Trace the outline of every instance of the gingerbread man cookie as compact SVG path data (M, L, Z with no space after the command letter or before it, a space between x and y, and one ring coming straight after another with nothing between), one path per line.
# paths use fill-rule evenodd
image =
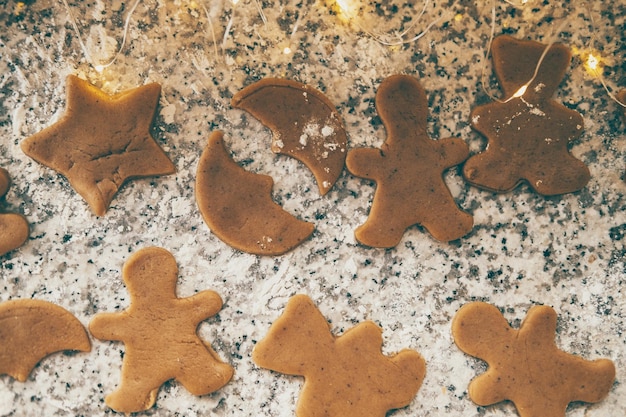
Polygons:
M589 170L584 163L572 156L568 150L569 144L583 133L583 118L579 113L566 107L552 99L570 63L571 54L568 48L561 44L553 44L543 57L546 46L538 42L518 40L509 36L499 36L493 40L492 54L495 73L507 99L479 106L472 111L472 127L489 139L487 150L469 158L464 167L463 174L467 181L476 186L496 192L508 192L525 181L537 192L543 195L556 195L577 191L584 187L590 179Z
M0 213L0 256L1 256L19 247L28 239L29 233L29 225L26 219L22 215L11 213ZM8 172L4 169L0 167L0 199L4 197L10 186L10 178Z
M125 345L121 382L117 390L106 397L106 404L118 412L130 413L147 410L154 404L158 390L165 381L175 379L194 395L204 395L219 389L229 381L234 373L232 367L222 362L210 345L198 337L197 328L200 322L216 314L222 308L222 301L219 295L212 291L203 291L187 298L176 298L176 285L178 270L174 257L163 248L146 248L132 255L123 268L123 277L131 298L129 309L119 313L106 313L95 315L89 326L90 331L97 339L122 341Z
M425 361L416 351L406 349L391 357L381 354L382 339L381 330L374 322L366 321L347 331L340 337L333 336L327 322L309 297L302 295L296 295L290 299L283 314L271 327L264 339L256 344L252 357L254 362L261 367L286 374L304 376L305 380L298 402L296 413L297 417L384 417L388 410L408 406L419 389L425 375Z
M463 162L469 155L468 146L461 139L451 138L434 141L427 136L427 98L424 89L415 78L404 75L396 75L383 80L376 95L376 108L389 135L380 149L354 149L349 151L346 161L347 169L356 176L376 181L377 187L368 220L355 231L356 239L363 244L374 247L392 247L397 245L408 227L419 224L426 228L433 237L441 241L452 241L465 235L473 228L473 217L459 209L443 179L444 171Z
M477 404L484 406L508 400L514 403L521 417L564 417L568 404L573 401L598 402L608 395L615 378L615 367L610 360L604 359L589 361L559 350L555 344L556 314L552 308L545 306L533 306L518 330L511 328L498 309L487 303L475 302L463 306L456 315L452 324L452 332L455 342L462 351L486 361L489 365L487 372L475 378L469 385L469 396Z
M174 173L175 167L151 135L150 129L157 106L161 89L159 84L153 83L110 96L86 81L70 74L67 78L67 100L65 114L59 121L40 132L24 140L21 144L23 152L38 162L55 170L67 178L71 185L85 200L97 216L104 216L117 190L129 179Z

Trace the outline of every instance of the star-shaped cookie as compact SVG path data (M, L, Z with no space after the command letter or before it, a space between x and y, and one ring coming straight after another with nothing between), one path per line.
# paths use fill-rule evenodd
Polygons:
M470 184L496 192L509 192L525 180L537 192L543 195L556 195L577 191L584 187L590 179L590 173L585 164L571 155L568 149L570 142L582 134L584 118L578 113L551 99L564 76L571 60L571 52L562 44L552 44L537 68L546 46L538 42L521 40L503 35L494 39L492 46L492 55L495 73L507 99L479 106L472 111L471 119L472 127L489 139L487 150L469 158L464 166L463 175Z
M356 239L363 244L374 247L392 247L398 244L407 228L416 224L422 225L439 241L449 241L461 238L473 228L473 216L459 209L443 179L444 171L463 162L469 155L468 146L459 138L432 140L427 136L427 98L424 89L415 78L404 75L396 75L387 78L381 84L376 95L376 107L387 132L387 138L380 149L370 148L349 150L345 164L352 175L376 181L377 187L368 220L355 231Z
M407 406L419 390L425 374L425 361L416 351L406 349L393 356L386 356L381 353L382 339L381 330L374 322L366 321L347 331L340 337L333 336L327 322L308 296L296 295L290 299L282 316L277 319L263 339L256 344L252 357L255 363L264 368L286 374L304 376L305 380L298 402L296 413L297 417L384 417L388 410Z
M125 346L121 382L117 390L106 397L106 404L118 412L131 413L149 409L155 402L159 388L165 382L172 379L177 380L194 395L204 395L219 389L231 379L233 371L231 366L222 362L210 345L198 336L197 328L202 321L216 314L222 307L222 299L217 293L208 290L199 292L187 298L177 298L176 285L178 270L174 257L167 250L154 247L138 251L125 263L122 274L130 296L130 306L123 312L97 314L89 324L89 330L97 339L122 341Z
M455 342L462 351L486 361L489 365L487 372L475 378L469 385L469 396L476 403L483 406L494 404L508 399L514 403L521 417L564 417L568 404L573 401L598 402L608 394L615 378L615 368L611 360L603 359L589 361L559 350L555 343L556 323L556 313L552 308L545 306L535 306L530 309L519 330L513 329L495 306L480 301L464 305L457 313L452 324L452 332Z
M67 79L67 96L65 113L59 121L38 133L24 140L21 144L23 152L38 162L55 170L67 178L71 185L86 201L96 215L101 216L105 214L115 194L125 181L134 178L175 173L175 167L150 134L150 127L154 117L160 93L160 85L153 83L110 96L91 84L71 74Z

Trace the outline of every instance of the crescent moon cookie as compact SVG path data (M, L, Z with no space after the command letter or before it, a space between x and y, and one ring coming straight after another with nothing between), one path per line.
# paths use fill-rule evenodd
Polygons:
M29 225L26 219L22 215L11 213L0 213L0 256L1 256L19 247L28 239L29 233ZM0 167L0 200L4 197L8 191L10 186L10 178L8 172L4 169Z
M222 306L220 295L212 291L202 291L190 297L180 299L176 295L176 285L178 270L174 257L165 249L153 247L141 250L132 255L124 265L122 275L130 296L130 306L124 312L96 314L88 326L93 336L99 339L121 341L126 345L123 360L121 382L117 390L106 397L106 404L114 410L123 413L141 412L148 409L154 405L159 388L165 381L175 379L194 395L204 395L216 391L227 383L233 375L233 368L220 360L211 346L197 335L197 328L201 322L218 313Z
M273 181L269 176L256 174L246 171L234 162L225 149L222 132L216 131L210 135L207 146L201 156L197 170L195 195L199 209L206 223L215 235L233 248L257 255L280 255L297 246L309 237L315 229L313 224L299 220L287 212L272 200L271 196Z
M103 216L119 188L129 179L175 173L175 167L150 134L150 129L158 103L161 88L159 84L153 83L110 96L86 81L70 74L67 78L67 98L65 114L58 122L23 141L21 147L24 153L38 162L55 170L67 178L72 187L82 196L97 216Z
M296 411L297 417L384 417L389 410L408 406L417 393L425 377L425 361L416 351L405 349L393 356L386 356L381 353L382 340L381 329L371 321L362 322L339 337L333 336L327 322L308 296L296 295L290 299L282 316L277 319L263 339L256 344L251 357L258 366L285 374L305 376Z
M305 164L314 174L320 192L323 196L330 190L343 170L345 164L347 136L340 117L331 101L321 92L304 84L289 80L274 78L266 78L245 88L233 96L231 103L233 107L245 110L259 120L273 132L273 140L271 148L273 152L294 157Z
M469 148L462 139L450 138L433 141L427 136L427 96L419 81L412 77L404 75L396 75L387 78L381 84L376 95L376 107L387 132L387 138L380 149L369 148L349 150L345 165L353 175L376 181L377 187L368 220L355 231L356 239L364 245L389 248L399 243L406 229L415 224L423 225L433 237L441 241L451 241L462 237L471 231L474 222L471 215L459 209L443 179L443 173L448 169L463 162L469 154Z
M538 193L544 195L555 195L573 192L582 189L590 180L590 172L585 164L571 155L568 150L569 143L582 135L583 119L579 113L566 107L552 99L570 64L571 51L563 44L553 44L544 56L546 46L538 42L520 40L505 35L495 38L492 45L493 68L507 100L494 102L476 107L472 112L471 126L487 138L488 146L486 150L469 158L464 167L463 174L467 181L476 186L499 193L508 192L525 181Z
M78 319L69 312L61 307L45 301L29 299L18 299L4 302L0 306L0 374L7 374L21 382L26 381L32 370L41 360L53 353L70 350L87 352L91 350L91 345L85 329Z
M608 395L615 378L615 367L612 361L605 359L589 361L559 350L555 344L556 314L552 308L545 306L532 306L518 330L513 329L495 306L481 302L473 302L462 307L453 319L452 334L458 347L466 353L486 361L489 365L487 372L475 378L469 385L469 396L477 405L485 406L508 400L513 402L521 417L564 417L569 403L575 401L598 402Z

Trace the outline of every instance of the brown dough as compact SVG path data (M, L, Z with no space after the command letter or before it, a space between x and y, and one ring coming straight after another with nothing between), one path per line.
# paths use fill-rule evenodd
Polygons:
M582 135L584 118L578 113L551 99L569 67L571 54L568 48L560 43L551 46L540 66L537 75L533 78L537 65L546 47L539 42L520 40L504 35L494 39L492 49L494 69L506 98L505 102L494 102L476 107L472 112L472 126L489 140L486 150L469 158L464 167L463 175L470 184L496 192L509 192L525 180L537 192L543 195L554 195L572 192L582 189L590 179L589 170L584 163L572 156L568 150L569 143ZM520 95L516 93L531 80L524 93Z
M462 139L450 138L433 141L427 136L427 98L424 89L415 78L404 75L396 75L387 78L381 84L376 96L376 107L387 131L387 138L380 149L354 149L349 151L346 163L348 170L356 176L376 181L377 187L369 216L366 222L356 230L355 235L358 241L366 245L376 247L392 247L398 244L407 228L416 224L422 225L439 241L449 241L458 239L470 232L473 226L473 217L458 208L442 177L445 170L463 162L469 154L468 147Z
M19 247L28 239L29 233L29 225L26 219L22 216L18 214L8 213L0 213L0 256L1 256ZM10 186L10 178L8 172L4 169L0 167L0 198L3 198L6 194Z
M174 173L175 167L150 134L150 129L157 106L160 93L160 85L153 83L110 96L86 81L70 74L67 78L67 99L65 115L56 123L21 142L23 152L38 162L55 170L65 176L73 187L85 200L97 216L104 216L117 190L129 179Z
M298 402L296 413L297 417L384 417L388 410L408 406L421 386L425 373L425 360L415 351L406 349L393 356L386 356L381 353L382 340L381 329L371 321L366 321L347 331L340 337L332 336L327 322L308 296L296 295L290 299L283 314L271 327L264 339L258 342L252 354L253 361L261 367L286 374L304 376L305 381Z
M486 361L489 365L487 372L477 377L469 384L469 397L479 405L484 406L494 404L508 399L514 403L521 417L564 417L568 404L573 401L597 402L606 397L612 386L615 378L615 367L610 360L604 359L589 361L559 350L555 344L556 314L552 308L545 306L534 306L529 311L519 330L512 329L496 307L482 302L475 302L463 306L453 319L452 332L455 342L462 351Z
M621 104L620 108L622 113L624 122L626 123L626 89L622 89L624 90L620 90L617 94L617 98Z
M234 370L227 364L222 362L210 345L197 336L197 327L202 321L216 314L222 308L222 301L219 295L212 291L203 291L186 298L176 298L176 285L178 270L174 257L165 249L153 247L141 250L131 256L123 266L123 278L130 296L130 306L124 312L97 314L89 324L89 330L97 339L122 341L125 345L121 382L117 390L106 397L106 404L116 411L126 413L137 412L149 409L155 402L158 390L163 383L171 379L177 380L194 395L204 395L219 389L231 379Z
M332 187L343 170L346 154L347 136L339 115L334 106L326 96L316 89L291 80L272 78L266 78L245 88L233 96L231 103L233 107L245 110L258 119L273 132L272 150L276 153L292 156L305 164L314 173L321 195L326 194Z
M203 218L213 233L227 244L239 250L259 255L280 255L300 244L310 236L314 229L313 224L299 220L284 210L271 199L273 180L269 176L250 173L237 165L230 157L224 146L223 132L217 131L212 133L198 165L196 184L196 199Z
M26 381L32 370L42 359L55 352L71 350L87 352L91 350L91 345L85 329L78 319L69 312L61 307L45 301L29 299L8 300L0 305L0 374L7 374L22 382Z

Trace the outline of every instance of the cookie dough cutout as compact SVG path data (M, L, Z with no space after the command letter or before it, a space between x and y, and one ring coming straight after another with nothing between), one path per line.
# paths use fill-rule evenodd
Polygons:
M266 78L245 88L233 96L231 103L233 107L245 110L259 120L273 132L273 140L271 148L273 152L294 157L306 165L314 175L321 195L325 195L334 185L342 171L345 163L347 136L340 117L331 101L321 92L311 87L291 80L272 78Z
M552 99L571 62L571 51L561 43L551 45L536 73L537 66L547 46L534 41L519 40L505 35L495 38L492 44L492 56L495 73L504 93L505 100L478 106L471 112L471 126L487 138L488 145L486 150L469 158L463 169L463 175L470 184L499 193L509 192L525 181L538 193L544 195L557 195L577 191L585 187L590 178L590 172L585 164L570 154L568 147L571 142L581 136L583 129L583 118L579 113L566 107Z
M620 107L622 114L624 122L626 123L626 89L622 89L624 90L620 90L617 94L617 98L620 103L621 103Z
M65 351L80 351L87 352L91 350L91 345L86 330L77 318L63 308L46 301L27 299L18 299L4 302L0 306L0 375L7 374L21 382L25 382L35 366L46 357L56 352Z
M521 417L564 417L569 403L575 401L598 402L608 395L615 378L615 366L610 360L604 359L589 361L559 350L555 344L556 314L552 308L545 306L533 306L518 330L511 328L498 309L492 305L480 302L474 302L464 306L457 312L452 324L452 334L458 347L466 353L486 361L489 366L487 372L475 378L469 385L469 396L477 405L485 406L508 400L514 403Z
M29 233L29 225L26 219L22 215L11 213L0 213L0 256L1 256L19 247L28 239ZM8 191L10 186L10 177L6 169L0 168L0 199L4 197Z
M248 172L236 164L225 149L222 132L216 131L209 136L208 144L201 156L197 170L195 195L199 209L206 223L215 235L233 248L246 252L259 255L280 255L299 245L311 235L314 230L313 224L299 220L287 212L272 200L271 196L273 181L271 177Z
M24 140L21 144L22 151L32 159L64 175L76 192L81 195L97 216L103 216L120 187L129 179L175 173L175 167L150 134L150 129L156 110L161 89L159 84L153 83L110 96L86 81L70 74L67 78L67 100L65 113L59 121L40 132Z
M381 329L371 321L366 321L347 331L340 337L333 336L327 322L309 297L302 295L296 295L290 299L282 316L277 319L263 339L257 343L252 354L253 361L260 367L290 375L304 376L304 383L299 398L296 411L297 417L320 417L324 416L347 417L384 417L389 410L408 406L417 393L425 376L425 361L416 351L406 349L393 356L386 356L381 353L382 340Z
M349 150L345 165L353 175L375 181L377 187L368 220L355 231L356 240L367 246L390 248L398 244L407 228L418 223L426 228L434 238L445 242L458 239L470 232L473 226L473 216L459 209L443 179L443 173L448 169L463 162L469 156L469 148L462 139L448 138L435 141L427 136L427 117L428 113L426 93L417 79L405 75L395 75L383 80L376 95L376 107L387 132L387 138L380 149L369 148Z
M153 406L159 389L164 382L175 379L194 395L204 395L216 391L227 383L233 375L233 368L222 361L208 343L198 337L197 328L201 322L218 313L222 306L220 295L212 291L203 291L185 299L176 297L178 270L174 257L165 249L153 247L141 250L132 255L124 265L122 275L130 296L130 306L124 312L96 314L88 326L93 336L102 340L122 341L125 345L121 381L116 391L105 397L106 404L115 411L128 413L144 411Z

